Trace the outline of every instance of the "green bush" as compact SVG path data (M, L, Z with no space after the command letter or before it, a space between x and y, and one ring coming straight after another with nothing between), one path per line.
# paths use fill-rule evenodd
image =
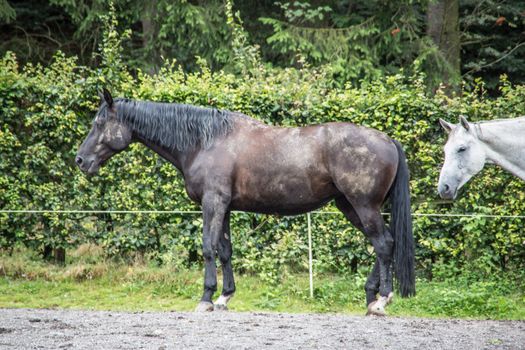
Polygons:
M380 81L365 83L360 87L333 88L324 72L308 68L275 70L258 65L235 76L224 71L212 72L202 61L200 71L186 75L174 62L167 62L158 74L152 76L141 72L133 77L119 59L120 36L110 26L102 50L102 66L97 70L76 65L75 58L64 57L59 51L50 67L18 66L14 55L9 53L0 60L0 106L2 117L0 128L0 208L5 209L197 210L184 193L183 181L175 168L141 145L133 144L129 151L116 156L102 169L98 177L88 178L75 168L74 155L89 129L99 102L97 90L103 86L109 87L114 95L136 99L182 103L239 111L270 124L292 126L335 121L348 121L382 130L404 145L412 175L411 186L414 213L488 213L498 215L512 215L525 213L524 183L492 166L467 185L459 200L453 203L440 203L435 190L438 177L444 136L437 123L439 117L454 121L463 113L473 120L514 117L524 113L525 86L513 86L503 77L501 83L501 98L491 99L485 96L482 81L464 89L461 97L449 98L439 93L434 96L427 95L422 76L395 75ZM198 215L72 214L0 214L0 246L9 247L19 242L36 249L43 245L66 248L87 242L103 245L109 255L119 256L136 251L155 255L160 262L184 265L200 262L200 235L202 220ZM417 261L420 271L430 274L434 265L445 262L456 268L468 266L482 274L489 274L499 269L522 268L525 254L521 220L473 218L441 218L414 216L414 225L417 244ZM246 272L256 272L273 281L288 270L304 270L307 266L307 239L305 217L279 218L247 214L233 214L232 219L235 267ZM344 272L356 269L357 265L370 264L374 257L364 237L340 215L314 214L314 264L318 270Z

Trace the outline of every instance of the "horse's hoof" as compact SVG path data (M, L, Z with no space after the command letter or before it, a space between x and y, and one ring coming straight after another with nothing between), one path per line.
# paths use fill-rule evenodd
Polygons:
M228 311L228 308L226 304L214 304L214 311Z
M387 298L386 297L382 297L378 299L379 300L373 302L368 305L367 316L386 316L387 314L385 310L385 306L387 302Z
M209 312L214 310L214 305L212 304L214 303L201 301L197 306L195 310L197 312Z

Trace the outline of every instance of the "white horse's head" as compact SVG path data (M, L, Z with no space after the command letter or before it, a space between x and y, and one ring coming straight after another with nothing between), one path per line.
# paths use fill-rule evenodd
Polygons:
M443 166L440 173L438 188L438 192L443 199L454 199L459 189L473 176L482 170L486 161L486 154L484 145L478 138L477 134L472 125L470 125L465 117L461 116L459 124L451 124L442 119L439 120L441 125L448 134L448 139L444 147L445 159Z

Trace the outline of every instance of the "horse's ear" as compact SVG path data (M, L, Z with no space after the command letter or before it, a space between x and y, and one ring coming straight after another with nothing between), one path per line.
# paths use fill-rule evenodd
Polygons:
M454 125L448 122L441 118L439 118L439 122L440 124L446 132L446 133L450 133L454 127Z
M113 106L113 99L110 92L105 88L103 88L103 96L104 100L110 108Z
M470 126L468 121L467 120L465 116L461 115L459 119L460 120L460 124L468 131L470 130Z

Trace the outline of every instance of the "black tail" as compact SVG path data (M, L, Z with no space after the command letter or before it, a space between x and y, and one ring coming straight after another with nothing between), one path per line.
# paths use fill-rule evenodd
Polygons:
M414 249L414 241L412 229L412 224L409 183L409 172L405 155L400 143L394 140L393 141L398 151L399 161L397 172L394 182L390 190L391 212L390 228L394 239L394 268L396 280L400 293L402 297L407 297L415 295Z

